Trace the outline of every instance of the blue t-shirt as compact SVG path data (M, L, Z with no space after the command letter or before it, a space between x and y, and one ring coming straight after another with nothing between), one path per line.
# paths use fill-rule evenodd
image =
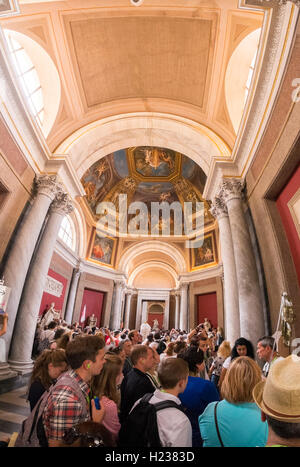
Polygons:
M185 412L191 422L193 434L193 446L202 446L198 422L198 417L212 401L219 401L219 395L215 385L211 382L198 377L188 376L188 383L185 390L179 397L184 408L187 409Z
M255 403L250 402L234 404L223 399L217 406L217 420L222 441L225 447L262 447L266 445L268 437L268 426L267 422L262 422L261 417L261 411ZM215 403L210 403L199 418L199 425L204 447L221 447L217 433L214 416L214 411Z

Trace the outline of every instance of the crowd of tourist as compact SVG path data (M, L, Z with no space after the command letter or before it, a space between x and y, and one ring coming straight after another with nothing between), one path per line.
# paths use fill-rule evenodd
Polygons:
M34 366L28 390L31 415L25 422L15 445L65 446L192 447L251 447L271 445L300 446L300 359L293 355L283 359L276 351L274 339L265 335L254 345L242 336L232 346L225 340L222 328L213 328L207 319L190 332L178 329L164 330L149 327L147 335L136 329L113 330L91 326L81 327L78 322L70 326L60 318L50 321L46 326L38 322L33 349ZM36 434L36 442L28 441L28 431ZM40 421L39 428L35 427L33 420Z

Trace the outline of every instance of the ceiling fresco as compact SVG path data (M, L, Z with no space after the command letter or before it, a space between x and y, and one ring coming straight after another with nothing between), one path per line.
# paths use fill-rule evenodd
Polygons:
M193 161L186 156L166 148L143 146L145 147L136 147L120 150L108 155L95 163L86 171L81 180L86 193L85 200L96 223L99 218L97 211L98 204L104 201L112 202L115 206L118 213L118 200L119 194L127 194L127 204L134 202L144 202L150 210L152 202L166 203L180 202L183 206L184 202L205 202L205 224L215 221L209 211L209 205L202 197L206 180L206 176L202 169ZM128 216L128 221L134 216Z

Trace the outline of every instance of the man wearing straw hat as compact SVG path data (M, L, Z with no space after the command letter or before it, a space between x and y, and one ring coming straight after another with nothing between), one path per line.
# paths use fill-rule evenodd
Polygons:
M257 384L253 390L253 396L256 403L262 411L262 420L268 422L269 430L267 445L275 447L279 446L300 447L300 358L295 355L290 356L272 365L267 379Z

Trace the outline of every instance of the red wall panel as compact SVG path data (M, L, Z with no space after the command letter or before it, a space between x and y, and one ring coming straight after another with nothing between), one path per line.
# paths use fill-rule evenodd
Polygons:
M294 263L296 268L298 279L300 285L300 242L297 230L289 209L288 204L290 200L296 193L300 186L300 165L284 188L280 194L277 198L276 202L277 208L280 214L289 244Z
M79 322L81 326L86 326L87 322L87 318L93 314L97 317L97 327L100 327L101 317L103 304L104 294L103 292L93 290L89 289L84 289L83 299L82 302ZM81 322L82 316L85 308L85 317L84 322Z
M153 323L156 318L159 324L159 328L162 329L163 329L163 322L164 314L160 313L153 313L149 312L148 315L148 320L147 320L151 327L152 329L153 327Z
M67 288L68 280L64 277L57 273L51 269L49 269L48 274L51 277L55 279L63 284L63 288L62 293L60 297L57 297L49 293L45 292L43 294L40 307L39 315L41 315L43 311L47 308L49 308L51 303L54 302L55 304L55 309L58 310L62 310L63 308L64 301L66 289Z
M197 324L203 323L205 318L208 318L214 328L218 326L217 302L217 296L215 291L211 293L202 294L197 296L197 316L198 320Z

